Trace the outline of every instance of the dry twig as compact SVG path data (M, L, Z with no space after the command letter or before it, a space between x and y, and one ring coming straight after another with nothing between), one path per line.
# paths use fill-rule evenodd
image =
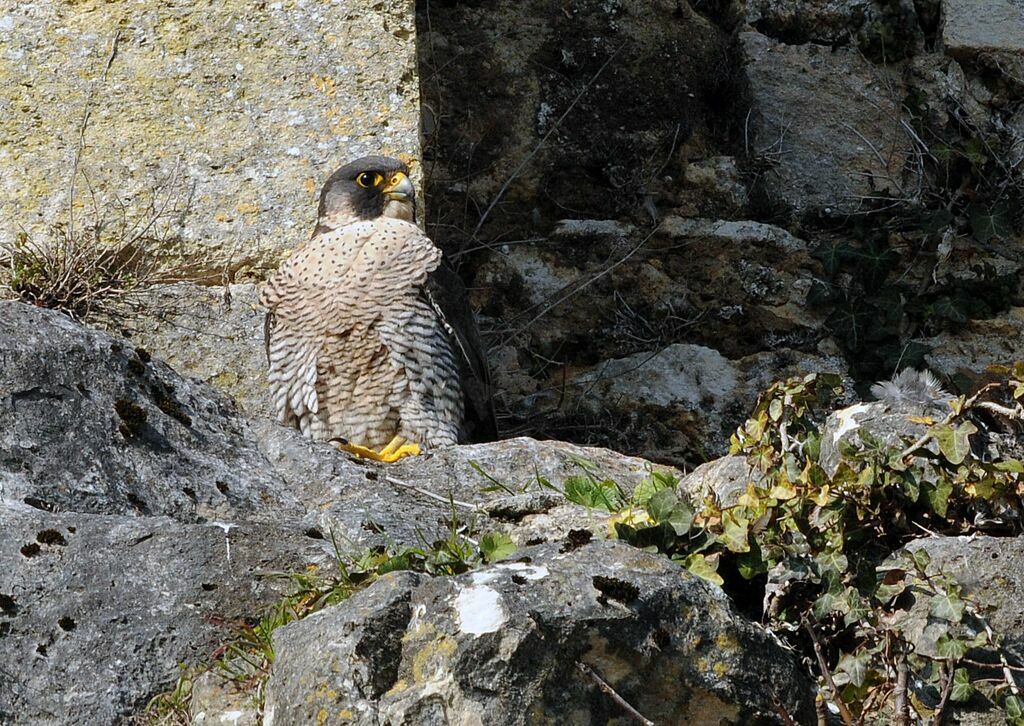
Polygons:
M644 726L655 726L654 722L648 719L639 712L622 697L589 666L577 660L576 665L580 672L591 679L598 687L600 690L606 694L622 708L626 711L629 716L639 723L644 724Z

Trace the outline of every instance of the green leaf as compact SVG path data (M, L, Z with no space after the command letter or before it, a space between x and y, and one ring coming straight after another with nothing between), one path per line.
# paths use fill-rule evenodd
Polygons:
M836 239L823 241L812 253L812 256L818 259L822 262L825 274L830 277L834 276L838 270L843 260L848 258L852 252L852 248L847 244Z
M672 550L676 542L676 536L673 527L667 522L662 522L653 526L641 527L636 530L633 538L629 543L641 548L652 547L654 552L668 552Z
M376 572L382 575L394 571L407 570L411 568L411 552L407 552L398 553L394 556L389 558L376 567Z
M944 477L942 477L932 485L925 486L924 494L925 498L933 511L940 517L947 517L948 501L952 493L953 487L952 482Z
M673 489L663 489L650 497L647 503L646 508L648 514L655 523L667 521L673 509L678 502L678 497Z
M837 594L830 592L825 592L816 599L813 605L813 610L814 616L821 621L845 605L845 599Z
M671 525L677 536L683 536L689 533L693 523L695 514L690 505L685 502L679 502L673 508L668 517L667 522Z
M968 671L964 668L958 668L954 671L953 680L953 685L950 694L950 700L954 702L961 703L968 701L975 692L975 688L971 683Z
M1016 473L1024 473L1024 463L1015 459L1007 459L995 463L995 468L1000 471Z
M949 321L955 323L964 323L969 319L969 315L962 301L945 296L939 298L933 303L928 308L930 315L940 319Z
M617 487L613 481L609 480L599 481L595 479L583 476L570 476L565 480L564 496L570 501L591 508L597 508L611 512L622 508L624 503Z
M832 571L836 573L844 573L848 567L848 558L840 552L834 551L825 551L814 557L819 569L819 573L824 573L827 571Z
M969 436L979 430L972 422L965 422L956 427L949 424L940 424L930 427L929 431L938 443L941 452L948 461L955 465L962 463L970 452L970 445Z
M718 561L716 557L712 562L708 557L701 554L691 554L684 559L682 564L688 570L695 575L716 585L721 586L724 582L721 576L717 572Z
M918 549L913 551L909 552L910 558L913 563L921 573L925 573L930 563L930 555L925 549Z
M932 597L929 602L929 614L934 617L954 622L960 622L964 612L964 604L959 595L954 592L942 592Z
M1024 701L1019 697L1011 694L1006 697L1003 703L1003 707L1009 719L1013 719L1015 724L1019 720L1024 720Z
M969 649L968 643L946 633L938 638L936 650L941 658L957 660L965 656Z
M722 513L722 524L723 530L720 536L721 541L730 551L740 553L749 551L748 531L749 521L738 514L733 510L727 510Z
M844 624L848 626L866 619L870 611L868 606L865 600L857 589L853 587L847 587L845 595L845 603L846 612L844 616Z
M972 234L977 241L984 244L995 238L1002 238L1009 237L1012 233L1011 215L1005 205L996 205L989 209L979 205L971 205L968 210Z
M769 416L773 421L777 422L782 418L783 412L783 404L781 400L776 398L771 401L768 408Z
M736 566L741 576L745 579L749 580L767 571L767 565L763 558L763 554L756 542L751 547L749 552L738 555L736 559Z
M865 681L871 659L871 654L864 652L854 654L844 653L840 659L836 669L849 675L850 683L858 687L862 686Z
M505 559L510 556L516 551L516 547L512 540L507 534L499 532L491 532L483 535L479 541L481 553L485 561L489 563L499 561Z

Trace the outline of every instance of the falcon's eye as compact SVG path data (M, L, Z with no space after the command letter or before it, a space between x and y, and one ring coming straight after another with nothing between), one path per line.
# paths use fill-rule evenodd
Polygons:
M377 173L363 172L356 177L356 183L360 186L366 188L372 188L378 186L383 180L382 174Z

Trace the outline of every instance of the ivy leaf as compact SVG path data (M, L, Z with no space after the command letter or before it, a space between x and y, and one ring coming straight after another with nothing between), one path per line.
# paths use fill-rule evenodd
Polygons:
M1006 459L995 463L995 468L999 471L1018 473L1024 473L1024 463L1015 459Z
M1006 697L1003 703L1003 707L1008 718L1013 720L1014 725L1024 720L1024 701L1019 697L1011 694Z
M838 240L828 240L823 242L812 252L812 256L820 260L822 263L825 274L830 277L834 276L838 270L843 260L849 257L853 250L850 246Z
M736 514L733 510L728 510L722 513L722 524L723 530L720 536L721 541L730 551L740 553L749 551L748 532L749 521Z
M678 502L669 515L666 522L671 525L677 536L683 536L689 533L694 520L694 512L690 505L685 502Z
M929 306L929 311L931 315L942 320L946 320L955 323L965 323L969 318L968 314L961 302L947 296L944 296L937 299L933 304Z
M767 565L764 561L762 551L755 541L749 552L738 555L736 559L736 566L741 576L745 579L749 580L767 571Z
M671 512L678 502L678 497L673 489L664 489L651 496L647 503L646 508L649 515L656 524L668 520Z
M907 470L900 480L902 489L906 497L912 502L917 502L920 496L921 487L913 472Z
M848 626L866 619L869 613L869 607L857 589L849 586L846 590L845 604L846 612L844 616L844 624Z
M866 652L860 652L856 654L844 653L840 659L836 670L846 673L849 677L851 683L855 686L859 687L863 685L865 681L871 659L871 655Z
M948 634L939 637L937 644L937 652L941 658L957 660L965 656L969 649L968 644L964 641Z
M964 604L959 595L954 592L944 592L933 596L930 600L929 614L934 617L954 622L960 622L964 612Z
M701 554L692 554L683 559L682 563L685 568L695 575L703 579L716 585L721 586L724 581L717 571L718 561L716 557L714 560Z
M953 488L952 482L944 477L942 477L932 485L926 486L924 491L925 497L934 512L941 517L946 517L949 497L951 496Z
M507 534L499 532L491 532L483 535L480 540L480 549L484 560L489 563L495 562L505 559L510 556L516 551L516 547L512 539Z
M989 210L980 205L971 205L968 210L969 217L972 234L977 241L984 244L995 238L1009 237L1012 232L1012 226L1007 208L1003 205L998 204Z
M975 692L975 688L971 683L968 671L964 668L958 668L954 671L953 680L953 685L950 692L950 700L954 702L961 703L968 701Z
M929 564L931 560L929 553L923 549L920 549L910 552L910 556L911 560L916 567L922 574L926 573Z
M906 582L906 570L898 567L889 567L884 570L880 567L875 569L880 575L879 581L874 594L875 598L882 603L887 603L891 601L906 590L908 586Z
M961 464L970 452L970 445L969 436L979 430L972 422L965 422L956 427L949 424L939 424L928 430L938 443L940 451L949 462L955 465Z
M845 572L848 566L848 558L840 552L834 551L826 551L819 554L814 558L819 569L819 573L823 574L827 571L831 570L835 573L841 573Z

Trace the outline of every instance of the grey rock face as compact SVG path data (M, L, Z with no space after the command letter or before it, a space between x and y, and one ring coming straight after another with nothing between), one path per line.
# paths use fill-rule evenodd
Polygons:
M197 663L233 634L227 624L255 616L284 590L284 583L267 575L330 562L330 534L348 551L372 545L413 546L444 536L452 525L454 499L458 519L479 531L504 530L521 548L528 542L561 540L570 530L589 529L593 537L607 536L606 516L566 502L560 491L567 476L588 474L616 480L627 493L656 467L647 462L598 449L524 439L441 450L392 466L360 463L264 419L244 419L227 398L197 380L182 378L162 362L105 333L88 330L57 313L17 303L0 303L0 592L0 646L18 669L0 663L0 721L29 724L108 723L140 711L150 697L174 683L179 662ZM214 718L223 694L202 687L195 717Z
M807 214L840 214L859 211L868 199L880 193L899 194L909 180L910 139L899 123L902 90L899 75L892 69L872 65L855 49L832 50L811 44L792 46L776 43L761 34L741 33L753 105L750 121L750 154L765 164L764 190L771 203L797 217Z
M269 575L303 568L307 563L324 561L319 541L304 536L301 531L261 523L185 525L170 518L45 512L5 502L0 512L0 651L4 656L0 669L0 722L27 726L114 723L143 710L150 697L173 684L180 662L194 663L208 656L223 641L232 637L232 629L283 595L284 582Z
M974 321L955 333L945 332L923 341L932 349L926 357L929 367L949 377L965 375L969 377L978 376L988 364L1011 364L1015 361L1024 359L1024 307L1014 307L998 318Z
M199 286L188 282L161 287L148 292L149 305L139 317L130 321L131 341L165 361L180 373L198 378L230 396L248 416L274 417L266 381L267 371L263 325L265 311L258 305L258 284L235 284L227 286Z
M985 618L995 633L1003 635L1003 645L1011 656L1019 661L1024 657L1024 537L992 537L975 535L970 537L938 537L915 540L907 549L927 551L931 559L928 568L929 574L940 573L954 577L965 588L965 594L991 609L985 612Z
M815 43L822 45L845 45L854 43L865 53L871 55L883 55L885 60L900 59L923 39L917 13L923 14L921 25L934 21L926 2L915 3L908 0L889 2L882 0L746 0L746 20L761 33L789 44Z
M745 493L748 485L752 484L756 487L766 487L764 473L750 465L744 456L728 455L701 465L685 476L680 483L679 490L693 501L699 503L710 497L723 508L733 505L740 496Z
M284 489L256 447L247 424L238 417L230 400L191 380L180 378L168 366L117 338L86 330L58 313L13 302L0 302L0 376L4 395L0 402L0 480L3 502L22 502L44 510L137 515L167 515L187 521L245 516L259 519L303 511L294 494Z
M482 530L504 530L518 545L561 538L571 529L588 529L594 537L607 536L607 513L590 511L565 500L561 492L567 477L589 475L616 481L627 494L654 469L674 473L674 469L596 448L518 438L496 443L454 447L421 459L404 460L391 467L366 466L360 477L322 479L327 484L314 501L321 502L308 519L324 533L359 546L386 544L413 546L443 538L450 532L453 516ZM295 450L288 459L302 460Z
M143 216L153 195L174 216L173 233L181 238L181 255L192 258L213 250L219 259L212 272L256 266L305 238L313 226L319 185L343 160L379 151L419 158L419 102L412 3L407 0L385 0L371 8L348 1L332 5L228 2L219 4L94 2L66 5L41 0L7 5L0 13L0 118L4 174L0 181L0 246L8 246L22 227L35 236L66 215L71 187L76 181L77 223L92 217L90 187L110 221L118 219L118 198L133 216ZM69 178L86 109L90 114L80 166L90 184Z
M1019 0L943 0L942 5L944 19L942 37L947 52L954 55L972 55L988 51L1000 51L1015 54L1024 50L1024 14Z
M612 410L636 423L645 436L640 449L648 458L682 464L690 451L695 450L721 456L728 448L729 436L751 410L760 392L774 381L812 372L834 372L846 375L845 364L838 358L811 355L785 349L751 355L737 360L728 359L713 348L678 343L664 349L604 362L583 373L573 382L580 394L568 400L567 407ZM671 419L675 428L657 424Z
M926 412L924 407L892 407L882 402L868 402L851 405L831 414L826 421L821 434L820 465L831 476L837 471L841 457L841 446L848 445L858 448L865 447L860 433L863 429L870 436L884 441L887 445L896 446L906 438L914 440L923 434L927 427L923 424L910 421L908 416L923 416ZM933 441L930 446L936 446Z
M622 717L622 712L577 665L583 664L646 717L656 722L745 723L776 717L775 697L798 723L812 718L812 691L787 652L765 633L736 615L720 591L665 560L616 542L594 542L575 550L555 544L526 549L515 561L496 564L459 577L425 580L409 574L392 575L342 604L275 632L276 660L267 692L266 724L308 723L321 714L362 724L387 723L528 724L598 723Z

